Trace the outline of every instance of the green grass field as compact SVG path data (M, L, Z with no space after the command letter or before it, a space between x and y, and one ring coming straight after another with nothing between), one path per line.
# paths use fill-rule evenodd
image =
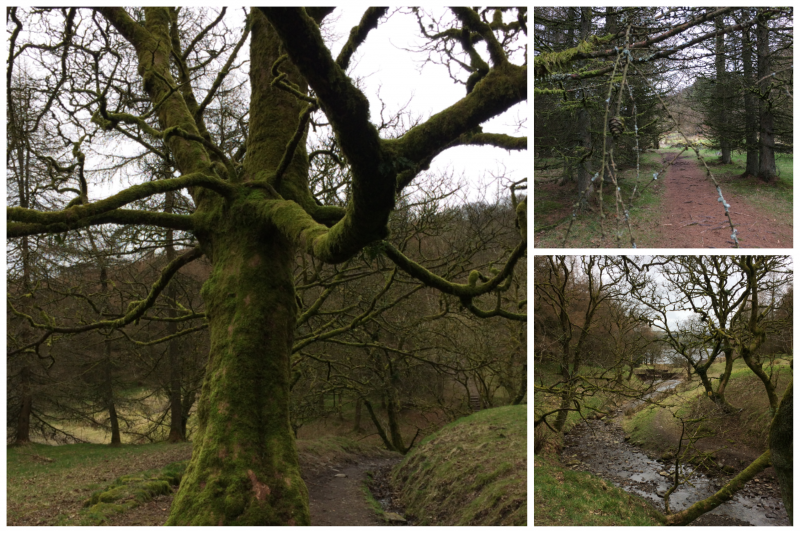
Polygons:
M554 458L541 455L534 455L534 526L660 526L657 513L645 500L616 487L593 474L566 469Z
M407 514L416 518L417 525L527 525L527 405L488 409L460 419L425 439L411 451L393 473L394 485L402 487L401 496Z

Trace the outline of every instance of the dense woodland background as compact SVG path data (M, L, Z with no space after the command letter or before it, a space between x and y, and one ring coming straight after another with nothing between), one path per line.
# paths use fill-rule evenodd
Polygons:
M573 189L579 211L595 205L601 182L616 182L616 172L637 165L639 153L665 146L682 147L711 148L721 164L731 163L731 152L746 152L745 176L753 175L768 183L776 180L775 152L793 152L793 33L791 8L539 7L535 7L535 172L538 180L554 180ZM610 125L616 119L623 129L616 134Z

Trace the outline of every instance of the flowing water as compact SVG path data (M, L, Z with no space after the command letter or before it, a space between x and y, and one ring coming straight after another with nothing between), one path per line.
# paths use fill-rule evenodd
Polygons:
M626 442L625 434L618 422L607 416L606 420L593 420L580 424L564 437L563 463L576 469L588 471L608 480L627 491L649 499L658 510L664 511L663 496L671 484L671 476L674 472L674 460L667 463L647 456L641 449ZM717 515L728 525L784 526L790 525L777 485L757 479L752 480L729 501L706 514ZM693 486L684 484L670 495L670 507L672 512L681 510L715 493L726 481L695 471L690 479ZM661 383L656 391L663 391L675 387L679 381ZM693 472L691 465L681 465L681 474ZM621 415L622 408L615 415Z

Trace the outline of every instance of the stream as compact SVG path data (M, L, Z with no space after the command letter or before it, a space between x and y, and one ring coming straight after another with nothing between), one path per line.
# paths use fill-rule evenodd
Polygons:
M617 409L613 419L593 420L580 424L564 436L564 450L562 454L562 463L576 470L588 471L613 483L622 489L650 500L658 510L664 513L663 496L671 484L670 474L674 474L674 461L665 462L648 456L639 448L627 442L624 432L617 419L627 407L636 407L641 401ZM692 525L706 525L709 521L721 525L790 526L776 483L766 482L760 474L736 494L732 500L721 505L697 519ZM695 472L690 479L693 486L684 484L670 495L670 507L673 512L685 509L695 502L714 494L728 480ZM657 387L658 392L674 388L680 381L667 381ZM679 465L682 472L691 473L693 467L689 465Z

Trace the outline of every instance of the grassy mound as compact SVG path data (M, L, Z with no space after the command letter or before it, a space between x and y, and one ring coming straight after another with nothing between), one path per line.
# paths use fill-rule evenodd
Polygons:
M163 469L121 476L105 488L94 492L89 499L84 502L83 506L87 508L81 521L81 525L103 524L112 515L126 512L159 495L171 493L173 486L178 486L188 463L188 460L168 464Z
M425 439L413 449L392 474L393 484L401 489L401 498L408 514L420 525L527 525L527 406L509 406L485 410L458 420Z
M705 396L705 392L697 378L680 386L677 394L671 396L664 401L664 407L652 406L645 407L623 422L623 427L633 443L657 455L671 455L676 451L681 429L680 422L672 415L687 419L703 420L698 423L687 424L687 428L700 431L707 436L696 444L698 451L708 454L711 461L705 461L704 466L731 472L737 471L746 466L766 450L769 425L772 418L763 384L741 360L736 360L726 391L726 399L737 411L732 414L721 413ZM777 359L773 367L774 375L778 385L777 394L779 399L791 379L791 370L787 359ZM711 365L709 377L717 377L725 367L723 363ZM702 453L697 456L698 461L704 457Z
M564 469L554 457L534 455L534 526L650 526L661 525L658 519L658 514L653 507L640 497L630 494L596 476L589 473Z

